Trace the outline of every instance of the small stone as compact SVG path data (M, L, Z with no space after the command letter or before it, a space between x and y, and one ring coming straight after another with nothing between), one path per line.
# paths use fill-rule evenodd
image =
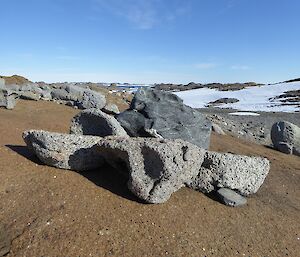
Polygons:
M224 204L232 207L236 207L244 205L247 203L247 199L237 193L233 190L226 188L220 188L217 192L218 195L222 203L224 203Z

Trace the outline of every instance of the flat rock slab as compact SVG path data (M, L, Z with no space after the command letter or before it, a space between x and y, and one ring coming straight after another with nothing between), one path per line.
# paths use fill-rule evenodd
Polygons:
M220 201L226 205L233 207L236 207L244 205L247 203L247 199L234 191L230 189L226 188L219 188L221 189L217 190L217 194L220 199Z
M104 161L101 157L96 149L96 145L101 139L100 137L92 136L86 136L63 134L38 130L30 130L23 133L23 138L28 147L32 150L41 161L47 165L56 167L57 168L79 171L91 170L102 166Z
M128 137L127 133L124 129L114 117L103 112L97 109L88 109L83 111L78 114L71 120L70 133L80 135L91 135L103 137L108 136L115 136Z
M205 154L205 150L182 140L169 140L153 138L139 138L117 139L107 139L103 138L97 145L100 155L104 157L107 162L118 170L128 170L129 174L128 187L133 194L149 203L162 203L167 201L173 193L185 185L185 182L189 180L198 173Z
M136 92L131 104L130 109L117 116L118 122L123 126L130 136L143 136L148 135L153 137L153 134L146 133L149 131L155 131L156 134L165 139L181 139L194 144L204 149L208 149L210 141L211 127L211 122L207 120L205 116L198 111L186 105L184 105L182 99L171 93L149 88L141 88Z

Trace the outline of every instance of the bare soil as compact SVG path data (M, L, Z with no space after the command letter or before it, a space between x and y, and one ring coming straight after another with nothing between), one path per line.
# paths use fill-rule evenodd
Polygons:
M23 131L29 129L41 129L67 133L70 120L78 111L68 107L49 102L20 101L13 111L0 109L0 224L0 252L10 251L7 256L141 256L268 256L299 256L300 248L300 158L284 154L263 146L254 144L229 136L212 135L211 150L250 155L259 155L267 157L271 162L271 170L265 182L257 194L250 198L246 206L239 208L231 208L223 205L210 196L185 188L175 193L167 203L158 205L143 204L128 191L125 180L114 170L107 166L98 170L82 173L61 170L46 166L39 162L35 156L27 150L21 137Z

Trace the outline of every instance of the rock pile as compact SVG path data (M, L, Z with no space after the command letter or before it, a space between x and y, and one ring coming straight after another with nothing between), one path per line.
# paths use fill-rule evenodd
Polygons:
M106 100L105 96L100 93L93 90L84 85L78 85L67 83L65 84L53 85L32 83L30 82L26 84L19 85L15 84L11 85L5 85L2 80L0 84L0 100L1 106L5 107L8 109L14 108L17 98L28 100L40 100L53 101L81 109L87 109L91 108L104 109L104 111L118 112L117 106L106 106ZM10 95L14 95L14 100L11 99ZM9 101L12 104L4 104Z
M64 134L42 131L31 130L23 133L24 141L43 163L59 168L80 171L84 171L92 169L100 169L95 172L104 172L100 168L105 161L128 178L128 187L131 192L144 201L150 203L162 203L167 201L175 191L185 186L201 192L208 193L219 190L220 197L224 203L230 206L238 206L244 204L246 200L241 195L245 196L256 193L259 188L263 183L269 171L269 161L265 158L236 155L225 153L217 153L206 150L210 134L204 134L205 140L199 141L199 133L210 133L204 117L198 115L195 110L187 108L176 97L172 98L169 93L145 90L141 90L137 94L130 110L120 115L132 115L131 111L135 113L132 119L138 122L129 122L125 127L127 132L134 131L139 134L143 130L148 137L129 137L125 131L115 118L96 109L85 110L72 119L70 131L74 134ZM196 124L192 122L185 124L180 122L185 120L192 115L199 122L200 132L195 129ZM168 108L162 101L172 104L179 103L179 108L173 110L168 114ZM187 131L196 131L198 134L190 139ZM156 106L161 106L165 117ZM177 134L174 127L176 123L178 127ZM188 141L198 142L198 145L194 144ZM171 136L165 131L172 131ZM182 119L178 115L186 115ZM221 188L227 188L223 193ZM154 114L158 115L156 120ZM199 146L203 143L204 147Z

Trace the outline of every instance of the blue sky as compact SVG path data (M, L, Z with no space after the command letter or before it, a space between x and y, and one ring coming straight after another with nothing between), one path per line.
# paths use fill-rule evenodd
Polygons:
M176 83L201 82L243 82L247 81L266 82L275 82L300 77L300 0L120 0L1 0L0 30L0 74L8 75L17 74L23 75L34 81L44 80L48 82L65 81L122 82L139 83L170 82Z

